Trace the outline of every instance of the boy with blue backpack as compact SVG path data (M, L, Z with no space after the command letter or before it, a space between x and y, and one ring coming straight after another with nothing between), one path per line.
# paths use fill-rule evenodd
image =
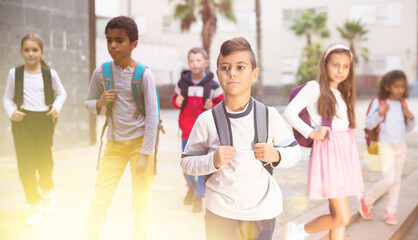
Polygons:
M245 240L256 239L271 240L274 232L276 217L283 211L283 202L280 188L272 175L272 169L276 167L292 167L300 160L300 148L292 134L288 129L284 120L275 108L266 106L251 97L251 84L257 79L259 71L256 62L255 55L246 39L239 37L224 42L221 47L217 63L217 76L226 98L212 109L204 112L199 116L191 132L182 156L181 165L184 172L188 174L206 175L205 227L207 240Z
M105 220L106 213L111 202L113 193L120 180L126 166L129 162L131 168L132 186L132 205L134 220L133 239L148 239L148 232L150 213L150 195L154 172L154 148L156 143L159 118L158 95L156 91L153 74L146 66L135 61L131 56L131 52L138 46L138 32L137 25L131 18L120 16L110 20L106 26L105 31L107 42L107 47L113 61L98 67L94 71L85 102L86 106L92 113L99 114L102 107L106 106L106 115L108 126L107 138L108 138L103 157L98 165L98 175L83 234L83 239L98 239Z

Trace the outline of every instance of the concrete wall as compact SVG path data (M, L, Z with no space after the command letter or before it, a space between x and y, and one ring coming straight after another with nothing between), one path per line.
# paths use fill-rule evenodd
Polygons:
M87 145L89 141L89 130L88 113L84 107L84 99L87 90L89 77L88 6L88 1L82 0L1 0L0 4L0 30L2 34L2 41L0 41L0 94L3 95L9 69L18 65L25 64L20 54L20 42L22 37L29 32L34 32L40 35L44 39L45 49L44 59L51 67L57 71L68 94L67 100L60 114L54 140L54 148L62 148L68 146L74 146ZM0 155L14 153L10 121L2 108L0 112Z

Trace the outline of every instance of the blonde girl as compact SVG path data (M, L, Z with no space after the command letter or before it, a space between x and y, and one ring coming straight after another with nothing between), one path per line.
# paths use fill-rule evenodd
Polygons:
M51 149L53 139L54 123L58 114L62 107L67 95L60 80L56 71L48 67L43 59L44 49L43 39L37 34L31 33L24 36L21 42L21 54L26 64L12 69L9 72L4 95L3 100L5 110L12 123L12 130L17 158L19 176L23 186L27 202L31 205L31 212L25 223L30 226L36 226L43 220L43 212L47 214L51 212L54 201L52 190L54 186L52 178L53 161Z

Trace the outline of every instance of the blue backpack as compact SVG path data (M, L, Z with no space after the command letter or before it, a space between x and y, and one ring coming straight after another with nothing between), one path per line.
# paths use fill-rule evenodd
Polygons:
M132 89L139 112L145 117L146 116L144 96L142 86L143 75L145 70L148 67L140 62L136 67L132 81ZM102 64L102 70L104 78L104 84L105 90L113 89L113 79L111 62L106 62ZM162 125L162 121L160 118L160 108L159 95L156 87L156 92L158 107L158 114L159 122L156 135L155 151L154 162L155 160L154 169L154 174L156 174L157 157L157 153L159 140L159 134L160 130L165 135L165 131ZM100 141L101 141L100 145L98 161L96 168L98 169L100 164L101 149L102 147L103 141L102 139L106 128L108 124L108 119L111 118L112 108L113 104L109 103L106 107L106 120L101 133Z

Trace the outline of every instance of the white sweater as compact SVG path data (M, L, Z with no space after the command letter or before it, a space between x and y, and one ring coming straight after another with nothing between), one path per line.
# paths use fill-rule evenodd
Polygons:
M205 175L213 173L206 183L206 208L213 213L226 218L250 221L254 221L274 218L282 212L283 204L281 191L275 179L265 170L260 161L255 158L254 151L254 125L253 112L249 103L243 112L233 112L227 109L230 120L233 142L233 146L237 149L232 161L217 170L213 163L213 155L220 144L211 110L206 111L199 116L191 132L181 161L181 165L185 173L193 175ZM288 168L294 166L300 159L301 151L292 134L288 129L285 122L275 108L269 107L269 122L268 143L274 146L279 152L281 156L281 161L278 167Z
M318 113L317 108L317 104L320 94L320 89L318 81L310 81L303 87L287 106L282 116L300 133L306 138L308 138L309 133L314 130L319 129L322 125L322 117ZM348 128L349 124L347 113L347 106L342 98L341 94L338 89L330 88L335 97L337 102L336 107L336 116L332 120L332 130L343 130ZM301 120L301 119L298 115L301 110L306 107L309 114L312 127L311 127Z
M415 120L411 120L407 119L406 126L404 116L402 110L401 101L386 99L386 103L389 105L389 109L385 116L386 116L385 121L380 125L380 129L379 133L380 141L389 143L394 144L398 144L399 142L406 143L406 132L412 131L415 125ZM377 98L373 101L366 119L366 128L371 130L377 126L384 118L384 116L380 116L378 112L379 110L379 102Z

